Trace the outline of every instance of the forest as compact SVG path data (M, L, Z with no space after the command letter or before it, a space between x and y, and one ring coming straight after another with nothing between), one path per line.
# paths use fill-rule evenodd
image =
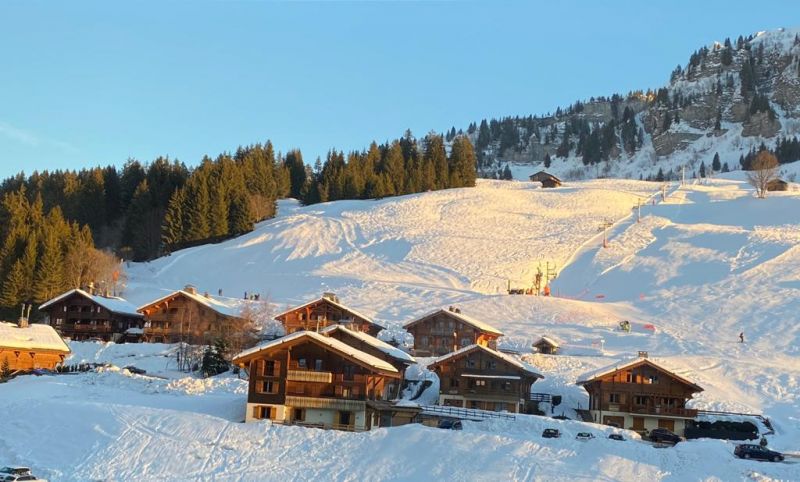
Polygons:
M109 294L118 293L124 283L123 261L147 261L186 247L216 242L252 231L256 223L276 216L276 200L293 196L305 205L343 199L372 199L476 184L476 160L473 146L465 135L445 137L431 132L419 141L408 131L400 138L380 144L374 142L365 150L346 153L331 149L324 160L318 158L313 167L306 164L299 149L276 153L271 142L241 146L232 153L222 153L215 158L205 157L193 168L180 161L160 157L148 163L130 159L120 168L115 166L23 173L4 180L0 186L0 307L8 315L24 303L41 303L64 291L91 283Z

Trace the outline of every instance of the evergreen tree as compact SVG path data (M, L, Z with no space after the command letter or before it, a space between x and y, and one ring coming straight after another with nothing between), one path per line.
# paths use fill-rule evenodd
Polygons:
M210 202L206 181L195 174L190 180L186 187L185 203L182 209L185 213L187 225L186 240L190 242L205 240L209 238L211 232L208 220L210 211L209 206Z
M712 163L712 170L715 172L720 172L721 170L720 158L718 152L715 152Z
M656 182L664 182L665 179L664 174L662 168L659 168L658 172L656 176Z
M237 236L249 232L253 230L253 224L249 201L243 190L235 190L231 196L228 220L228 230L232 235Z
M699 174L701 178L705 178L706 176L706 169L704 161L700 164Z
M301 152L298 150L291 150L286 154L286 158L284 164L287 168L289 172L290 182L290 196L296 199L302 199L302 190L307 178L305 165L304 165Z
M0 294L0 305L7 307L14 307L24 301L24 294L26 286L26 281L21 260L17 260L12 267L5 279L2 286L2 291Z
M212 239L222 239L228 234L229 222L228 217L229 203L224 181L221 178L221 173L217 171L216 175L212 175L208 181L209 208L208 215L209 237Z
M183 207L185 203L185 192L182 187L175 190L169 202L162 226L162 242L165 252L169 253L181 246L185 241L184 235L185 233Z
M506 164L502 174L502 179L505 180L513 180L513 176L509 166L510 165Z
M544 162L544 166L545 168L549 168L551 165L551 159L549 153L545 155Z
M33 292L35 302L42 303L52 298L58 294L63 290L63 278L64 274L62 269L63 261L62 251L59 245L59 240L55 230L48 230L43 233L43 237L41 245L41 254L34 277L35 286Z
M226 359L227 351L227 346L225 342L221 337L214 342L213 346L207 346L204 352L201 364L201 371L204 377L214 376L228 371L229 365Z

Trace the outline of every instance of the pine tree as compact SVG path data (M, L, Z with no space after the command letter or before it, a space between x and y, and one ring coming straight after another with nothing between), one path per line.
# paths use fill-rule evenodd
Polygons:
M228 230L232 235L237 236L249 232L253 230L253 224L250 206L246 193L242 190L235 190L232 194L228 211Z
M62 268L63 258L58 239L57 234L55 230L47 230L43 235L43 239L41 245L41 253L34 278L35 284L33 292L35 302L40 303L47 301L61 292L63 288L63 272Z
M664 174L662 168L659 168L658 172L656 176L656 182L664 182L665 178L664 179Z
M715 172L720 172L721 170L720 158L718 152L715 152L712 163L712 170Z
M195 174L187 184L186 190L185 203L183 207L183 212L185 213L187 225L186 240L190 242L194 242L208 239L210 235L210 227L208 222L210 201L206 181Z
M706 176L706 169L704 161L702 161L699 170L699 174L701 178L705 178Z
M169 253L178 248L185 242L183 206L185 202L185 192L182 187L175 190L169 202L162 226L162 244L165 252Z
M209 205L208 217L209 235L210 239L222 239L228 234L229 224L228 216L229 204L227 197L225 183L221 180L221 175L218 171L216 175L212 175L209 179L208 183Z
M545 156L544 161L544 167L546 168L550 168L551 164L551 158L548 152Z
M513 180L513 176L509 166L507 163L502 173L502 179L505 180Z
M5 279L2 286L2 291L0 294L0 303L3 307L12 308L24 301L25 283L26 282L24 274L21 260L17 260L12 267Z

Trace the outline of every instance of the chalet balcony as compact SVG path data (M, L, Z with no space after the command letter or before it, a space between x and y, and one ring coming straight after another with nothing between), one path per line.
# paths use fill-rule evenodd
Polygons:
M111 333L113 330L112 326L97 325L85 324L76 324L72 325L67 325L62 328L66 331L71 331L83 333Z
M285 401L285 405L295 408L301 408L324 409L344 411L362 411L366 409L366 404L364 401L333 398L298 396L287 395Z
M651 415L658 415L678 417L689 418L696 418L699 410L680 407L652 406L631 406L622 404L603 404L602 411L623 412L634 414Z
M332 383L333 379L333 374L330 372L303 370L287 370L287 381L307 382Z

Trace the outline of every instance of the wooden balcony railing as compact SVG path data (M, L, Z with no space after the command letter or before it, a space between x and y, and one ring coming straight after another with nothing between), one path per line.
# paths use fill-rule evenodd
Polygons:
M112 326L97 325L83 324L76 324L72 325L67 325L63 328L67 331L71 330L77 332L103 333L108 333L112 332Z
M632 406L625 404L616 404L610 403L608 404L603 404L602 410L606 411L631 413L635 414L654 415L675 416L680 417L693 418L697 417L698 413L697 409L692 409L680 407L652 406Z
M331 383L333 379L333 374L330 372L303 370L287 370L287 381L311 382L326 383Z
M363 411L366 407L366 402L358 400L350 400L335 398L312 397L287 395L285 405L295 408L306 408L325 409L345 411Z

